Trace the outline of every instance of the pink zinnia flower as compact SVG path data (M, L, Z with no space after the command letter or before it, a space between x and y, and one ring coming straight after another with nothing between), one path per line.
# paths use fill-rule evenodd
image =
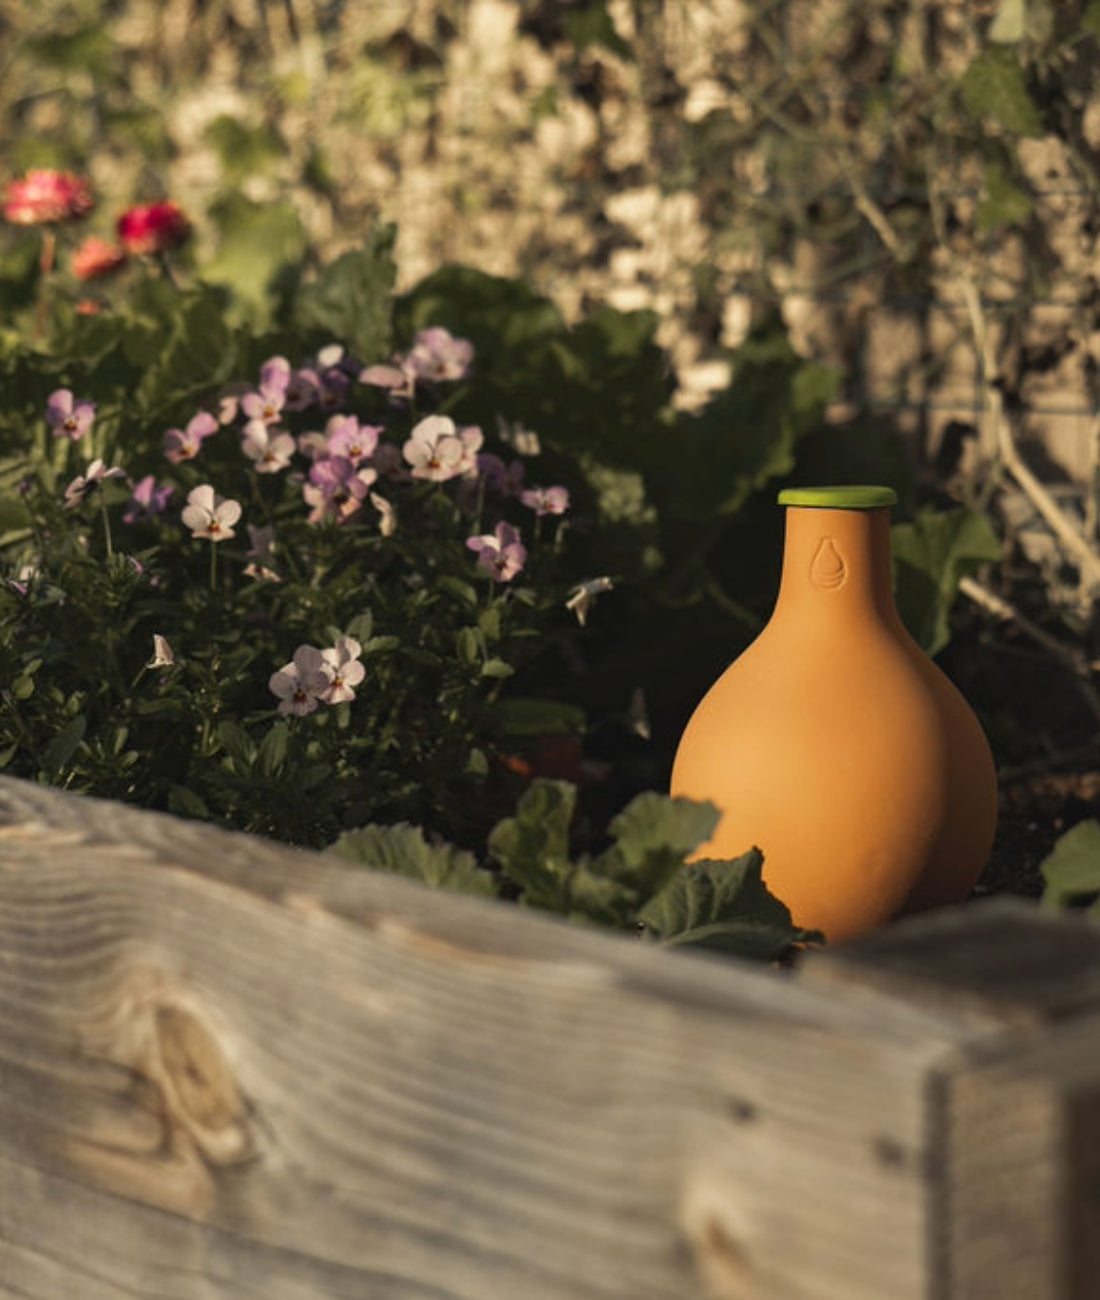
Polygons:
M94 202L88 182L70 173L48 169L29 171L24 177L8 184L2 209L5 219L15 224L30 225L53 223L83 218L93 208Z
M88 236L72 255L72 269L78 279L86 281L106 276L121 268L127 262L127 254L121 247L95 236Z
M96 409L92 402L85 400L76 400L69 389L59 389L52 393L47 400L46 420L54 437L65 437L73 441L81 439L91 429Z
M466 546L477 553L477 560L495 582L511 581L522 569L527 559L527 552L516 529L506 521L500 521L492 534L471 537L467 539Z
M171 250L185 242L191 231L190 223L178 205L169 201L131 207L119 217L117 225L118 236L126 252L133 255L151 255Z
M212 485L204 484L193 489L188 496L188 504L182 511L181 518L184 525L192 530L192 538L210 540L213 544L236 536L233 526L241 517L241 504L235 500L222 498L216 494Z

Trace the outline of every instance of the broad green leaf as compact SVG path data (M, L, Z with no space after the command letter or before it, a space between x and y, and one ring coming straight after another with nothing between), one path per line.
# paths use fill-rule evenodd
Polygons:
M705 860L690 864L671 878L665 888L641 910L640 917L649 935L669 945L691 945L764 960L779 958L794 942L820 941L820 936L793 926L788 908L769 891L762 878L763 855L755 847L734 860L722 861Z
M219 723L217 730L218 740L223 750L231 757L238 761L246 768L250 768L256 760L258 749L243 726L233 720L225 720Z
M204 800L196 793L187 788L180 785L173 785L169 791L167 802L169 812L182 817L203 820L209 820L211 816L210 810Z
M1042 120L1029 92L1024 72L1015 49L1007 46L995 46L983 50L971 63L964 74L961 83L962 98L967 109L976 119L990 119L1010 133L1025 137L1036 137L1042 134Z
M838 376L830 369L798 358L781 328L767 328L750 337L737 353L731 384L698 414L681 416L675 434L676 457L666 457L653 485L662 498L671 493L668 507L676 516L692 518L735 513L754 490L794 469L796 442L820 425L826 405L836 391Z
M1039 867L1046 884L1040 906L1049 909L1063 908L1100 893L1100 821L1093 819L1078 824L1059 838L1050 854Z
M217 151L225 176L237 182L254 173L263 171L285 156L288 151L286 143L275 128L266 124L254 128L247 126L235 116L221 113L207 125L203 132L203 140Z
M897 605L903 621L910 632L928 654L936 654L950 639L949 613L956 596L960 578L974 572L983 563L997 561L1002 557L1002 546L988 519L964 507L945 511L923 510L913 522L895 525L891 533Z
M569 831L576 800L575 786L563 781L538 780L533 783L520 799L514 816L498 823L489 835L488 846L490 854L503 870L523 891L524 901L533 906L568 912L569 881L574 871L569 855Z
M238 308L234 314L258 326L265 326L296 285L308 242L297 207L287 202L254 202L236 192L218 201L208 211L220 234L217 254L202 266L202 276L207 283L227 287L232 293Z
M392 255L396 232L392 224L374 228L361 248L344 254L322 270L316 280L300 288L294 308L295 321L298 326L327 336L327 341L337 340L345 344L358 359L365 362L380 360L389 355L391 343L391 300L396 271Z
M372 825L343 833L328 851L364 867L401 875L458 892L492 898L499 893L498 879L491 873L479 867L473 855L448 844L431 845L426 841L422 829L405 823L390 826Z
M53 737L42 756L42 769L51 780L56 779L76 751L85 735L87 723L86 717L81 714L71 720Z
M608 827L616 843L591 864L592 873L606 877L623 887L630 912L634 914L663 887L672 875L683 867L686 856L711 835L720 817L719 809L710 803L670 797L654 792L644 792L633 799Z
M510 697L497 702L493 710L493 717L505 737L526 738L554 735L582 735L586 726L585 714L582 709L570 703L523 697Z
M519 348L528 349L564 332L565 322L556 306L519 281L487 274L471 267L448 266L432 274L394 303L395 325L403 341L409 342L417 330L439 324L475 343L475 362L479 370L500 360L500 352Z
M288 749L289 739L289 726L283 718L274 722L259 746L258 757L260 770L263 776L271 777L277 774L284 765ZM300 788L304 788L306 783L304 774L301 774L299 782Z
M976 229L984 235L1021 223L1029 217L1034 209L1032 196L1015 184L999 161L993 160L986 164L984 171L984 192L979 202L975 215Z

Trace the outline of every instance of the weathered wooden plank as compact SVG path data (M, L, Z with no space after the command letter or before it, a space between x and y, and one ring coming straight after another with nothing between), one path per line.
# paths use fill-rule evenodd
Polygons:
M35 1297L355 1297L508 1300L691 1300L939 1300L930 1244L942 1174L929 1080L998 1026L977 1014L928 1012L867 988L821 989L739 964L660 952L623 939L577 930L508 905L469 901L205 827L0 780L0 1293Z
M949 1294L971 1300L1034 1300L1039 1297L1093 1300L1100 1291L1100 1015L1064 1022L1012 1051L1003 1050L944 1080L945 1155L944 1252Z
M1100 1288L1100 928L1081 916L1055 916L1005 900L913 919L806 961L801 973L806 981L838 991L868 983L926 1008L968 1008L1010 1027L1012 1032L977 1042L935 1075L940 1181L935 1238L937 1287L954 1300L1095 1300Z
M846 945L813 954L801 967L801 979L836 987L872 983L876 988L928 1007L964 1008L1022 1028L1100 1009L1100 927L1079 915L1058 915L1021 904L1019 900L991 899L976 907L953 908L906 919Z

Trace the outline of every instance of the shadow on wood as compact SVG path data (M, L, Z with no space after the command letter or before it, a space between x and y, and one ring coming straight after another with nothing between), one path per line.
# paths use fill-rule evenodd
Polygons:
M798 978L715 958L668 953L612 935L579 930L510 905L461 899L323 857L169 818L0 779L0 1295L46 1300L124 1297L415 1300L1094 1300L1100 1248L1100 931L1008 904L985 904L906 923L806 962Z

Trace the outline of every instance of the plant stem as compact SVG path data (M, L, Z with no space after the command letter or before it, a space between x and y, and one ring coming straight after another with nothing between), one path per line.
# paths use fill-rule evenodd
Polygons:
M107 508L104 499L100 493L100 499L101 513L104 531L106 552L108 559L112 558L113 552L112 537Z
M209 580L210 590L212 594L216 594L216 547L214 543L210 541L210 573Z

